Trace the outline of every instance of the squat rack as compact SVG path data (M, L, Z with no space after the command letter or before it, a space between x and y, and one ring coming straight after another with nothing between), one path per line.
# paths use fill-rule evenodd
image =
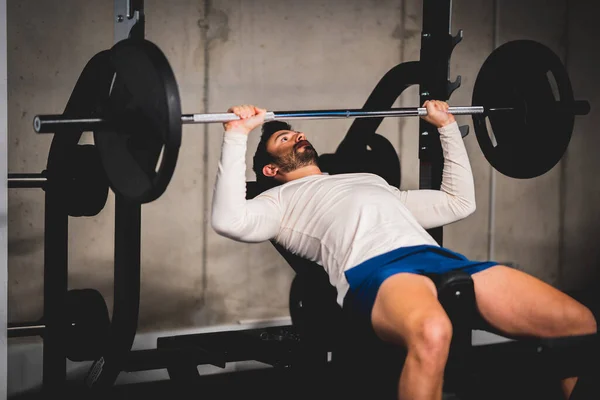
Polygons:
M8 173L8 188L42 189L45 195L44 246L44 289L43 322L9 324L9 337L43 333L43 391L48 394L61 394L65 388L67 349L65 331L70 323L64 311L68 286L68 227L69 211L65 200L69 183L66 179L70 159L82 132L74 132L69 135L55 135L49 152L47 168L39 173ZM144 370L142 359L150 369L149 352L140 353L129 352L136 333L139 308L140 268L141 205L123 200L117 196L115 202L114 283L114 307L106 353L95 361L86 379L87 387L111 386L126 363ZM390 107L404 89L413 84L421 84L421 103L427 98L447 99L460 83L448 84L448 60L451 50L450 44L457 45L460 35L449 41L450 1L445 1L445 6L426 0L424 4L423 32L424 32L420 66L430 72L422 74L417 71L416 64L406 63L385 79L385 83L392 79L397 83L402 80L401 91L388 93L376 89L364 106ZM422 189L440 187L442 164L439 139L430 125L420 120L420 180ZM143 38L145 34L144 0L115 0L115 43L130 36ZM375 132L383 117L370 120L355 120L340 148L344 149L353 140L355 130L363 130L365 124L369 125L367 132ZM161 341L172 347L173 338L165 338ZM77 95L75 89L70 105L74 108ZM435 238L441 242L441 229ZM139 354L140 358L136 360L133 354ZM153 353L157 365L157 353Z
M174 377L190 379L198 372L189 374L183 370L193 371L197 365L204 363L222 366L229 361L252 359L262 360L275 366L288 364L295 357L285 358L297 348L293 330L283 331L285 346L276 351L270 346L261 348L260 352L247 351L253 344L264 343L264 334L282 336L282 332L241 332L254 338L241 340L244 349L236 345L242 336L229 333L211 335L212 341L204 334L160 338L158 350L130 351L136 333L139 308L140 268L141 204L127 201L117 196L115 205L114 306L109 338L101 357L95 359L86 379L88 388L103 390L111 387L121 371L130 371L167 368ZM69 323L63 312L67 290L68 255L68 210L64 202L68 164L64 161L69 159L81 133L55 135L49 154L47 170L39 174L9 174L9 188L43 188L45 193L44 292L44 391L49 394L63 393L66 376L66 346L64 333ZM446 101L460 85L460 76L453 82L449 81L449 61L452 51L462 38L462 31L451 37L451 1L424 0L420 61L403 63L394 68L382 79L364 105L364 109L390 108L405 89L413 85L419 85L420 103L433 98ZM419 134L420 189L440 189L443 162L440 142L437 129L420 119ZM115 1L115 41L130 36L144 38L144 0ZM376 131L383 118L355 120L338 149L340 153L352 154L357 148L364 147L364 141ZM429 232L442 245L442 227ZM81 80L96 78L96 74L83 72ZM76 89L71 100L86 100ZM468 131L462 127L464 137ZM222 350L229 356L224 358ZM228 350L221 349L230 346Z

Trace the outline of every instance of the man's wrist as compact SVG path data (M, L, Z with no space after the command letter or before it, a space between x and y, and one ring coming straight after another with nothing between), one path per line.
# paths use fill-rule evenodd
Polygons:
M232 127L230 128L226 128L225 130L225 134L227 135L231 135L242 134L248 136L249 132L246 128L240 127Z
M455 118L451 116L451 117L444 121L439 123L436 127L439 129L440 128L442 128L456 122Z
M459 131L458 125L456 121L454 120L449 123L444 125L437 128L439 133L443 135L448 134L454 131Z

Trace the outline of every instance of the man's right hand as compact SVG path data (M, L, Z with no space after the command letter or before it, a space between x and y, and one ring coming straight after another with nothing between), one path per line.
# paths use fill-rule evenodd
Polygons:
M223 125L226 131L234 131L246 134L247 135L254 129L264 123L266 111L265 109L258 108L252 105L242 105L229 108L227 112L236 114L240 119L224 123Z
M440 128L456 121L453 115L447 112L449 107L448 103L443 101L433 100L428 100L424 102L423 107L425 107L427 111L427 115L422 117L421 118L435 126L436 128Z

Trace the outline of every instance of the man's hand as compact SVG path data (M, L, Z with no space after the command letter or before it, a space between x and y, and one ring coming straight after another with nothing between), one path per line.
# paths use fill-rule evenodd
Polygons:
M234 131L249 134L252 130L264 123L266 111L265 109L258 108L252 105L242 105L238 106L234 106L228 109L227 113L233 113L240 117L240 120L231 121L223 124L226 131Z
M447 111L449 107L447 103L442 101L434 100L426 100L423 105L427 110L427 115L421 117L426 121L438 128L445 126L456 121L453 115L448 113Z

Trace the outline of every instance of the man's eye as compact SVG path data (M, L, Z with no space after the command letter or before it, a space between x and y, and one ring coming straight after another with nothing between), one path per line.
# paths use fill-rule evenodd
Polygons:
M286 137L282 137L281 141L287 141L288 138Z

